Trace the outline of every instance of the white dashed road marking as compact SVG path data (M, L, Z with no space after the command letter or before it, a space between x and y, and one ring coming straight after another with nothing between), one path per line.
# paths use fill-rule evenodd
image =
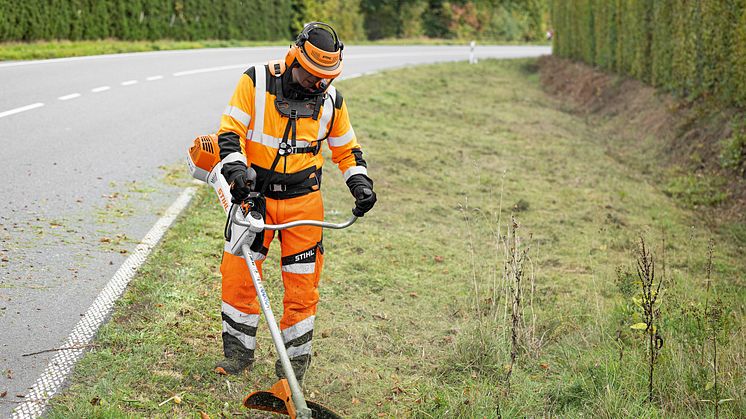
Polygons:
M81 94L77 93L72 93L74 94L69 94L64 96L58 97L58 99L64 101L77 98L81 96Z
M184 190L177 199L144 237L131 256L126 259L75 327L63 345L61 350L57 353L21 403L13 412L12 419L38 418L43 414L50 399L61 390L68 375L85 352L85 348L93 339L98 329L109 317L117 301L148 256L176 218L189 203L196 191L195 186Z
M177 77L196 74L218 71L237 69L244 69L257 64L238 64L234 65L205 68L185 71L173 73L173 76Z
M110 89L110 86L102 86L91 89L91 92L96 93L102 92Z
M126 86L133 85L139 82L136 80L129 80L121 83L122 86Z
M17 108L2 112L0 112L0 118L19 113L23 112L44 106L44 104L42 103L35 103L33 104Z
M148 77L145 79L148 81L153 81L163 79L163 76L161 75L156 75L158 76L154 76Z

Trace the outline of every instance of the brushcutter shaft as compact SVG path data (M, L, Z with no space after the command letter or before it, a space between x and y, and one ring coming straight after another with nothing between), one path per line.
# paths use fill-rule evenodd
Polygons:
M296 410L296 418L301 419L312 419L311 410L308 408L299 383L296 378L291 364L275 318L272 311L268 295L262 284L262 280L257 267L251 256L250 246L247 244L242 244L242 251L250 273L255 290L260 301L260 306L268 325L270 333L289 386L291 390L293 404Z

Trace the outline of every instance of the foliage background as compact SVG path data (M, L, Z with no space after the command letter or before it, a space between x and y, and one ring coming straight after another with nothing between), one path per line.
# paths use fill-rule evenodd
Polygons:
M343 39L349 41L418 37L472 39L500 41L529 41L543 39L549 14L546 0L400 0L156 0L0 0L0 41L76 40L93 40L111 38L125 40L149 40L164 39L187 40L222 39L267 40L290 40L302 27L304 22L320 20L333 24Z

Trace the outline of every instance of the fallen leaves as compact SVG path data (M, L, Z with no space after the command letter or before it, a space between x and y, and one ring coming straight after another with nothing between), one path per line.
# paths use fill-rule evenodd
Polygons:
M440 263L444 262L444 257L439 255L435 255L437 256L434 256L434 261L438 263Z
M13 379L13 371L11 369L7 369L5 372L5 377L6 375L7 379Z

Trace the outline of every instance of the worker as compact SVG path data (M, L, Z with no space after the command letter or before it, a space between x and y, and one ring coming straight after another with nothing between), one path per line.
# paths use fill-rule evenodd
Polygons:
M354 213L360 217L372 208L376 201L373 182L368 176L367 165L349 118L347 107L342 95L332 84L342 71L343 45L331 25L314 21L303 28L284 59L249 68L241 77L231 99L222 116L218 137L223 175L230 186L233 203L243 203L257 192L267 200L259 207L265 207L265 221L271 225L302 219L323 220L324 212L321 192L323 159L320 149L325 141L331 152L331 158L341 171L355 201ZM278 233L281 249L281 270L284 288L283 313L280 324L283 340L299 383L311 361L311 346L319 297L318 288L324 257L321 227L299 226ZM216 373L237 375L253 366L260 309L245 261L240 256L224 251L221 267L222 281L223 359L216 364ZM251 246L252 256L260 270L274 236L274 231L265 231ZM275 368L278 378L285 378L279 359Z

